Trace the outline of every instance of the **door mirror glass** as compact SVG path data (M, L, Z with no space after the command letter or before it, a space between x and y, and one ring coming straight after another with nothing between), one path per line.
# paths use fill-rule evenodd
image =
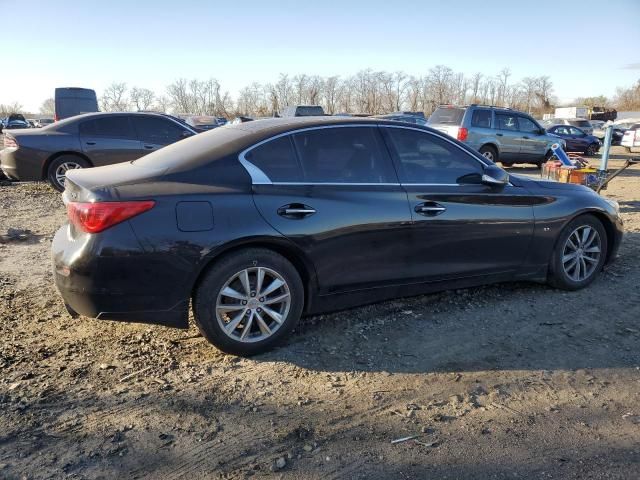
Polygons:
M184 130L181 135L183 139L191 136L193 135L193 133L187 130Z
M507 172L500 168L495 165L488 165L484 170L482 177L482 183L489 186L496 187L502 187L508 184L509 180L509 176Z

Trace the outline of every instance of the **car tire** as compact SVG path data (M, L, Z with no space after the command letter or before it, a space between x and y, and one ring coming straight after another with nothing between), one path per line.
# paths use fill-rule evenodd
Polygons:
M232 253L216 261L204 275L196 289L193 300L195 322L202 335L212 344L222 351L233 355L248 356L262 353L272 348L290 334L300 319L304 302L304 288L300 275L294 266L282 256L270 250L258 248L251 248ZM276 285L276 290L268 291Z
M72 169L88 168L91 166L88 161L76 155L61 155L53 160L50 164L47 170L47 179L53 188L60 192L64 191L64 175L67 170Z
M497 151L493 146L489 145L484 145L479 149L479 153L488 159L495 163L497 163L499 160L498 152Z
M597 143L593 143L589 145L585 151L585 156L595 156L598 152L600 148L600 147Z
M515 164L512 162L501 162L502 166L507 168L510 167L511 167Z
M606 232L602 222L595 217L587 214L579 216L567 224L560 233L555 246L550 264L548 281L552 286L565 290L576 290L584 288L593 282L598 273L602 268L606 259L608 246Z

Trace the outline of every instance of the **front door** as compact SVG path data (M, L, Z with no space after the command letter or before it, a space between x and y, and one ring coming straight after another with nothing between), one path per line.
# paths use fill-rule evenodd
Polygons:
M261 214L275 229L295 243L313 261L321 293L347 291L400 282L406 277L405 266L412 261L408 240L411 229L411 220L406 193L398 183L398 179L376 125L356 126L322 127L303 130L267 141L246 153L243 160L258 168L268 177L268 181L254 182L254 201Z
M500 160L516 160L519 158L522 144L522 136L518 129L517 116L510 113L495 112L495 124L496 132L495 134L500 145Z
M541 127L528 118L523 116L518 116L518 128L522 138L521 151L521 156L532 161L542 161L546 154L548 140Z
M412 277L430 281L515 272L524 262L533 234L533 200L526 190L510 185L499 189L481 184L483 165L480 160L446 138L427 132L401 127L383 127L385 137L394 156L401 182L407 192L413 220L411 247L413 261L410 266Z

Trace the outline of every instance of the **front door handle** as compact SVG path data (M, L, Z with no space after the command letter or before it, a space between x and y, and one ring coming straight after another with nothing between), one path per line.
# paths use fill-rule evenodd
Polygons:
M524 139L530 139L530 137L526 136L521 137Z
M145 144L144 147L144 149L151 150L155 148L155 146L153 145L149 145Z
M96 142L94 141L88 141L87 140L86 145L92 146L96 144Z
M316 213L316 210L312 207L303 204L297 203L293 203L280 207L277 211L278 215L286 218L295 219L299 219L307 217L312 215Z
M503 136L503 134L501 133L496 133L496 136Z
M416 213L427 216L435 216L440 214L446 211L446 207L444 207L435 202L427 202L416 205L414 209Z

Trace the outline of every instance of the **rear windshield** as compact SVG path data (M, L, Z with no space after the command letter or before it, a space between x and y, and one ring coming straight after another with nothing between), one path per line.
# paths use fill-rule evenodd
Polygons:
M571 124L571 125L583 128L586 127L586 128L590 128L592 127L588 120L573 120L568 122Z
M465 109L461 108L440 107L429 117L428 124L435 124L458 125L462 124L462 119L464 115Z
M323 108L320 106L304 106L296 108L296 116L323 116L324 114Z

